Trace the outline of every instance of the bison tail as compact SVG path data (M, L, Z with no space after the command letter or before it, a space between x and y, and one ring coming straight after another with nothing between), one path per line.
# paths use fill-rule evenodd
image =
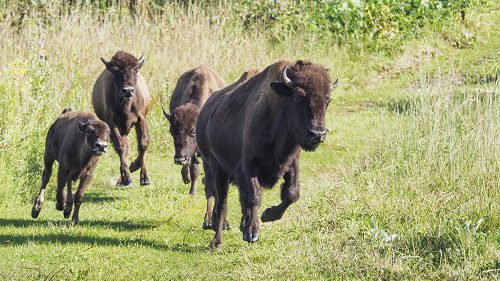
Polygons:
M68 107L64 109L61 114L64 114L68 112L72 111L72 109Z

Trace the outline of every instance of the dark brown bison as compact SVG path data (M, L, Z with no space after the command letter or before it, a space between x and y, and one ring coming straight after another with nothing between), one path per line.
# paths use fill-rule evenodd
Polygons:
M45 189L50 179L52 172L52 168L54 161L58 161L57 188L57 198L56 209L61 211L64 210L64 217L68 218L71 214L74 202L74 210L72 218L72 222L74 225L78 224L80 207L84 196L85 190L90 181L99 158L107 149L107 142L110 131L107 125L98 119L94 114L90 113L73 112L69 109L65 109L48 131L46 142L44 158L44 167L40 191L35 200L32 210L32 217L37 218L40 212L44 199ZM78 179L80 179L78 188L74 195L72 193L72 182ZM65 195L64 185L67 185L67 195Z
M181 171L182 177L185 184L191 183L191 187L189 193L193 196L196 192L196 180L200 173L199 166L199 161L196 156L197 148L195 138L195 128L198 115L201 108L210 95L215 91L225 86L224 81L212 70L202 65L200 65L182 74L177 83L172 96L169 107L170 111L170 116L163 107L162 109L164 115L170 123L170 133L174 140L175 153L174 158L174 163L182 166Z
M109 62L101 58L105 68L97 80L93 88L92 99L94 110L97 116L102 120L107 123L111 131L111 139L120 159L120 172L121 176L117 184L125 186L130 185L132 181L130 173L140 169L140 185L147 185L150 183L147 173L145 163L145 154L149 141L146 116L148 112L150 101L150 97L149 90L143 77L138 72L144 63L144 57L142 56L138 59L126 52L122 51L118 51ZM130 147L129 146L128 135L133 126L136 130L138 146L138 157L129 167L128 160Z
M332 85L327 70L321 66L305 61L297 61L294 65L287 61L279 61L228 93L220 95L212 95L200 112L196 130L196 139L203 159L207 185L212 188L216 195L216 201L214 225L216 233L210 247L218 247L221 243L221 236L227 211L227 194L230 181L234 182L239 188L242 217L240 228L243 233L243 241L256 242L259 236L259 221L257 213L261 203L261 188L274 186L280 176L284 178L281 193L281 204L265 209L261 218L263 222L272 221L280 219L288 207L299 198L298 162L301 149L313 152L326 137L325 120L326 110L330 100L330 90L335 87L336 83Z
M204 106L213 106L213 103L219 99L218 97L222 96L229 92L233 90L238 86L244 83L254 76L258 73L257 69L253 68L243 73L241 77L235 82L229 85L224 88L217 91L212 94L211 98L208 99ZM207 207L206 212L204 217L204 221L202 225L203 229L213 229L213 217L214 195L211 187L207 183L207 178L205 178L205 191L207 202ZM228 229L229 225L225 219L224 222L223 229ZM203 161L204 170L207 171L207 163ZM210 176L210 174L207 175Z

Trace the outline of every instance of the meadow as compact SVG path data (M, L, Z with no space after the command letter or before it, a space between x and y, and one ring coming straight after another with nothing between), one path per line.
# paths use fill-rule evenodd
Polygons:
M118 1L96 1L92 4L71 6L44 0L33 6L27 1L14 2L0 1L1 20L0 28L0 280L202 280L216 278L226 280L347 280L355 279L384 280L494 280L500 278L500 101L499 97L500 5L494 1L475 1L407 29L398 28L399 18L374 15L376 27L386 31L372 34L357 27L346 26L346 34L336 36L335 25L328 26L316 19L313 25L297 25L292 13L277 9L273 17L284 20L277 23L259 15L263 6L238 6L231 1L192 2L188 1L139 1L134 15ZM230 189L228 220L233 227L224 233L222 249L210 250L208 246L214 232L201 229L206 200L200 182L197 196L188 196L189 187L181 182L180 168L173 163L173 142L160 106L167 106L178 76L200 63L212 68L229 84L251 67L263 68L281 58L307 59L328 67L333 79L339 78L339 87L334 90L327 116L328 137L316 152L301 154L301 199L291 207L280 221L262 224L259 243L247 244L238 229L240 210L236 186ZM30 215L32 204L40 185L45 138L48 128L65 107L92 111L91 92L95 80L104 67L99 57L109 58L118 50L126 50L138 56L143 53L147 61L141 71L152 93L152 106L148 118L151 141L146 158L151 186L139 187L139 174L134 172L132 187L115 187L119 172L118 155L111 149L102 157L85 196L80 213L80 225L73 227L55 207L55 172L47 188L46 201L38 219L33 220ZM274 189L264 191L261 210L280 201L278 184ZM424 11L413 19L432 17ZM236 22L235 11L246 17ZM137 154L133 141L131 159ZM377 11L376 6L362 11Z

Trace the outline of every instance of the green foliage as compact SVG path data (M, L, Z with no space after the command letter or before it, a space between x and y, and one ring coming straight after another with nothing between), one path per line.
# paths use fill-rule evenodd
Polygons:
M338 44L345 44L355 42L359 42L367 47L377 49L400 47L406 39L411 38L418 34L420 28L428 24L439 25L443 22L458 20L460 13L465 13L467 8L474 2L470 0L449 1L445 0L406 0L402 1L396 0L327 0L313 1L305 0L285 1L263 0L243 0L237 6L237 15L234 19L237 23L241 23L247 29L258 29L279 40L301 33L325 41L332 41Z

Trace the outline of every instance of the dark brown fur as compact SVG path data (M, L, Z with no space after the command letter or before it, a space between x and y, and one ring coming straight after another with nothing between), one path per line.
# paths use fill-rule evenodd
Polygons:
M147 185L150 183L147 174L145 162L145 155L149 140L146 116L148 112L150 101L150 97L149 90L143 77L138 71L142 66L144 62L143 56L139 60L127 52L119 51L112 58L109 62L101 58L106 67L97 80L94 86L92 96L93 106L97 116L109 125L111 132L111 137L114 147L120 158L120 178L117 184L126 186L132 183L130 173L140 169L140 185ZM129 166L128 161L130 146L129 148L128 135L133 126L136 130L138 143L138 158Z
M44 167L40 192L35 200L32 212L32 217L37 218L41 209L44 199L45 188L49 181L51 176L53 163L55 161L59 162L58 169L57 197L56 210L64 210L64 217L68 218L72 211L73 203L75 208L73 213L72 220L73 224L78 224L79 216L79 210L84 196L85 190L91 179L100 155L106 151L109 129L105 123L97 119L95 115L91 113L74 112L67 108L63 112L50 128L47 135L45 152L44 157ZM78 179L80 179L78 188L74 195L72 193L72 182ZM65 196L64 186L67 185L67 195ZM64 205L64 197L67 198Z
M324 126L326 109L330 99L330 80L326 68L304 61L297 61L294 65L287 61L279 61L266 69L232 91L222 95L213 95L201 110L198 120L196 132L198 146L203 158L208 188L212 188L216 195L216 202L214 226L217 233L210 245L217 248L221 243L221 234L227 211L227 195L229 182L233 181L239 187L242 210L241 228L244 241L253 242L258 240L259 232L259 221L257 215L261 202L261 188L275 185L280 176L284 178L281 194L282 204L266 209L262 215L262 222L280 219L287 208L299 198L298 164L301 148L310 151L315 150L324 139L326 132ZM293 83L287 86L282 76L284 66L288 67L287 75Z
M200 173L199 165L199 161L196 156L197 148L194 135L195 127L198 115L201 108L210 95L215 91L225 86L224 81L212 70L202 65L200 65L182 74L177 83L170 102L170 115L163 109L164 116L170 123L170 133L174 140L175 153L174 158L174 163L182 165L181 172L182 177L185 184L191 183L191 188L189 193L193 196L196 192L196 180Z
M258 73L258 69L251 69L248 71L244 72L240 78L235 82L229 85L224 88L213 93L207 101L204 106L210 105L211 104L218 99L217 97L221 96L233 90L238 86L246 82L252 77ZM212 188L208 186L205 177L205 192L207 200L207 207L202 226L205 229L212 229L212 224L213 218L212 218L214 202L214 195L212 191ZM230 228L226 220L224 224L224 229ZM203 166L206 171L206 164L204 161Z

